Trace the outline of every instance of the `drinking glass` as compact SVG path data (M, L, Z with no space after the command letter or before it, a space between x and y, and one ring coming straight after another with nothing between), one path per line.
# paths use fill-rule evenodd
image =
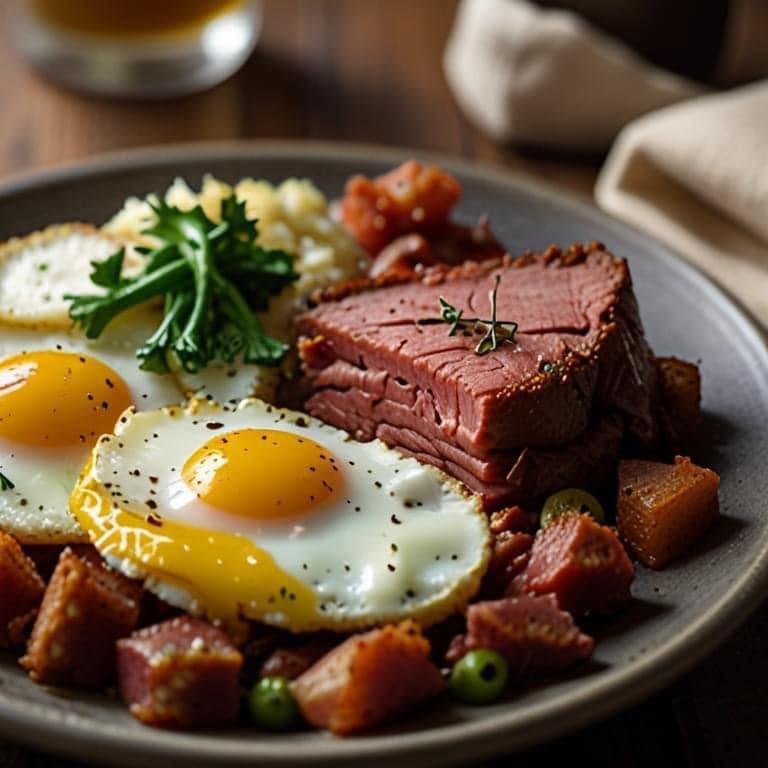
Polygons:
M18 45L30 63L51 79L64 85L96 94L127 97L163 97L198 91L217 84L238 70L253 50L261 28L262 4L259 0L15 0Z

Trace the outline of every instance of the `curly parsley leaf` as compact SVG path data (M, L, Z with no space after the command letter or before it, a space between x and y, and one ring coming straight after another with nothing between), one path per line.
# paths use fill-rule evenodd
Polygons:
M272 366L279 364L289 349L287 345L268 336L254 313L268 308L270 299L298 278L291 255L281 250L268 250L257 244L257 222L247 216L245 204L232 194L221 202L221 222L217 223L207 217L201 207L183 211L157 198L149 201L156 218L146 232L158 241L157 247L140 249L145 259L142 271L131 277L122 277L123 251L114 254L105 261L93 265L92 282L108 290L102 295L65 296L71 303L69 313L74 323L82 328L89 338L97 338L115 317L130 308L153 298L162 297L164 309L160 325L136 352L142 369L159 373L181 368L189 372L197 372L214 359L230 363L241 357L245 363Z
M110 289L117 288L121 283L121 276L125 253L123 248L122 248L102 262L90 262L93 269L90 275L91 281L96 285Z

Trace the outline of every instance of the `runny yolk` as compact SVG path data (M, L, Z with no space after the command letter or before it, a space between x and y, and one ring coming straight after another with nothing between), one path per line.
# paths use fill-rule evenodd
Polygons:
M111 432L120 413L133 403L126 383L111 368L94 358L81 354L55 351L41 351L18 354L0 361L0 438L16 443L61 448L79 445L91 447L102 433Z
M307 437L290 432L270 429L243 429L214 437L191 455L182 468L182 476L186 484L201 500L215 508L236 516L262 520L294 519L307 516L341 493L343 478L336 459L326 448Z
M124 509L112 501L106 488L94 477L90 461L70 498L70 507L81 525L102 554L126 560L164 584L181 590L199 602L209 619L223 621L228 631L242 641L248 630L242 619L253 618L279 624L298 632L318 628L317 598L312 588L281 568L272 556L246 536L201 528L130 508Z

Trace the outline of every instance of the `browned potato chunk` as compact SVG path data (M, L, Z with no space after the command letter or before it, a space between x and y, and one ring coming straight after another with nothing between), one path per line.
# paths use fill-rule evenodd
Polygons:
M654 359L659 376L659 384L663 416L663 428L667 440L672 448L683 448L695 445L701 422L701 377L697 365L672 357L660 357Z
M64 549L48 585L27 647L27 653L19 660L35 682L53 685L100 686L112 680L116 672L116 640L129 634L138 624L142 597L142 586L108 567L95 550L83 545Z
M720 477L714 472L693 464L689 458L677 456L673 465L648 461L630 460L622 461L619 466L619 484L617 510L617 521L619 532L640 561L653 568L662 568L686 551L706 530L719 514L718 490Z

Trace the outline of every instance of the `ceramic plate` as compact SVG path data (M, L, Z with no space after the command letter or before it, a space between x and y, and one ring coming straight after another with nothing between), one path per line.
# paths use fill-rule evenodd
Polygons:
M468 222L489 213L495 231L513 253L576 240L600 240L630 263L648 337L657 354L673 354L702 363L705 413L713 442L704 460L722 474L722 520L689 556L658 574L638 568L632 608L592 629L599 640L593 662L577 674L512 692L504 702L482 708L459 708L442 701L396 725L344 741L316 731L274 737L243 729L203 734L171 733L142 727L115 701L100 694L55 693L29 683L11 656L0 657L0 734L42 749L82 756L96 761L150 766L187 765L389 765L402 758L410 764L466 762L550 739L624 708L667 684L704 657L742 621L765 593L768 579L768 350L760 331L731 298L663 246L587 206L500 170L441 157L426 158L422 153L359 146L255 143L168 148L109 157L94 163L8 183L0 191L0 238L25 233L53 222L76 220L102 222L120 207L125 197L163 190L179 175L195 186L207 172L231 182L248 175L276 180L293 175L309 177L331 197L339 194L349 173L375 174L413 155L435 161L457 174L465 188L457 217Z

